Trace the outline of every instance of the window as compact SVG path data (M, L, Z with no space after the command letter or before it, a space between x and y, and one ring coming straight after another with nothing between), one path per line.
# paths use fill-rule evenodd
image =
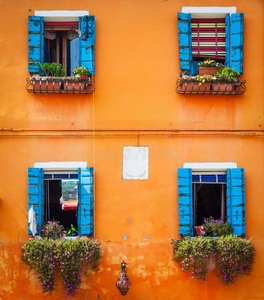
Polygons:
M78 230L78 235L93 235L94 222L93 209L94 204L93 189L93 168L80 168L74 172L65 171L55 172L47 172L42 169L44 168L28 168L28 211L33 206L34 211L37 224L39 228L45 221L55 219L68 228L72 223ZM74 207L76 203L73 202L78 199L77 209L75 211ZM69 200L71 201L71 205L69 207ZM31 233L28 228L29 234Z
M44 22L44 56L43 60L45 64L46 62L50 63L55 62L60 63L65 70L67 76L73 75L73 71L79 64L79 41L78 26L78 22Z
M57 220L62 225L66 228L70 228L71 224L76 228L78 224L77 219L78 195L78 186L79 182L78 177L78 171L72 172L44 172L44 222L51 220Z
M194 226L199 226L203 224L204 218L209 218L211 215L214 219L225 218L226 216L226 173L198 172L192 172L193 203L194 209Z
M222 8L213 8L210 10L202 7L198 10L200 13L192 13L192 9L190 8L182 11L186 11L189 13L178 13L178 25L179 47L179 60L180 68L185 74L196 75L199 68L198 63L209 58L225 64L228 67L232 67L243 75L243 43L244 21L244 13L238 13L227 12ZM219 9L220 13L216 13ZM204 10L204 14L201 13Z
M194 226L201 225L204 217L206 218L211 216L215 218L226 217L228 221L232 224L234 234L241 236L245 236L245 196L244 173L244 169L238 168L228 168L225 173L213 172L205 172L198 174L190 168L180 168L178 171L178 196L179 218L179 234L193 236L194 234Z
M28 21L29 26L28 47L28 73L40 73L39 64L46 62L57 62L62 64L67 71L67 75L71 75L76 66L86 66L91 73L95 75L95 17L86 15L72 18L75 22L49 22L47 16L29 16Z

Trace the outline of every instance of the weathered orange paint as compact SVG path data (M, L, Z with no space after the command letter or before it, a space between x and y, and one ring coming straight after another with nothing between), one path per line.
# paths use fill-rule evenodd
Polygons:
M34 162L61 161L84 161L95 168L95 238L102 243L103 255L100 271L84 279L76 299L98 299L123 299L114 285L120 273L120 264L123 259L127 262L127 273L132 285L125 299L141 300L150 299L191 300L219 299L264 299L264 232L263 219L264 203L263 199L264 157L263 128L264 124L263 69L264 2L260 0L223 0L215 1L191 0L187 1L165 0L108 0L94 1L90 0L68 1L57 0L21 1L2 0L0 24L0 93L1 97L0 120L0 167L0 299L44 299L37 276L20 261L21 247L27 239L27 167L33 167ZM252 237L257 249L256 263L251 276L243 276L235 286L226 287L219 284L212 271L207 282L199 283L183 273L172 259L171 239L179 238L178 229L177 169L185 162L237 162L238 167L245 167L246 189L246 227L247 237ZM191 96L177 95L174 90L176 80L180 71L178 67L177 16L183 6L236 6L238 12L245 12L244 59L244 74L241 79L246 79L247 92L242 96ZM95 80L96 90L94 95L35 95L27 93L25 87L27 72L27 17L34 14L34 10L88 10L96 19L96 71ZM122 180L122 146L138 146L149 146L149 180L135 181ZM62 299L63 291L58 280L52 299Z

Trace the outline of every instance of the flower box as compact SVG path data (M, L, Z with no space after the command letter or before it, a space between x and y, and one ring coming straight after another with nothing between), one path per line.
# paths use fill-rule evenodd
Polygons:
M216 74L218 71L222 69L222 67L199 67L199 75L212 75L212 76Z

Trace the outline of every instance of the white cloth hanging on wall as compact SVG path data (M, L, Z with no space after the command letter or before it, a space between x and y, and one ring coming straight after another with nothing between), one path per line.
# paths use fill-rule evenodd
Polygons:
M30 230L33 236L35 236L37 229L36 230L37 226L37 223L35 217L35 212L33 208L34 207L31 207L28 214L28 222L30 226Z

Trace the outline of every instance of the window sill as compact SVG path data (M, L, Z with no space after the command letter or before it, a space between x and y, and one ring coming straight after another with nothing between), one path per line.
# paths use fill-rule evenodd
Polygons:
M245 87L246 80L240 81L231 82L217 81L211 82L207 82L200 84L196 81L192 80L178 79L176 83L176 93L180 94L203 95L240 95L244 94L246 90L246 85Z
M42 93L51 94L93 94L95 90L94 83L95 85L95 83L94 79L88 80L79 81L59 80L41 80L34 80L27 78L26 90L30 93L39 93L44 94Z

